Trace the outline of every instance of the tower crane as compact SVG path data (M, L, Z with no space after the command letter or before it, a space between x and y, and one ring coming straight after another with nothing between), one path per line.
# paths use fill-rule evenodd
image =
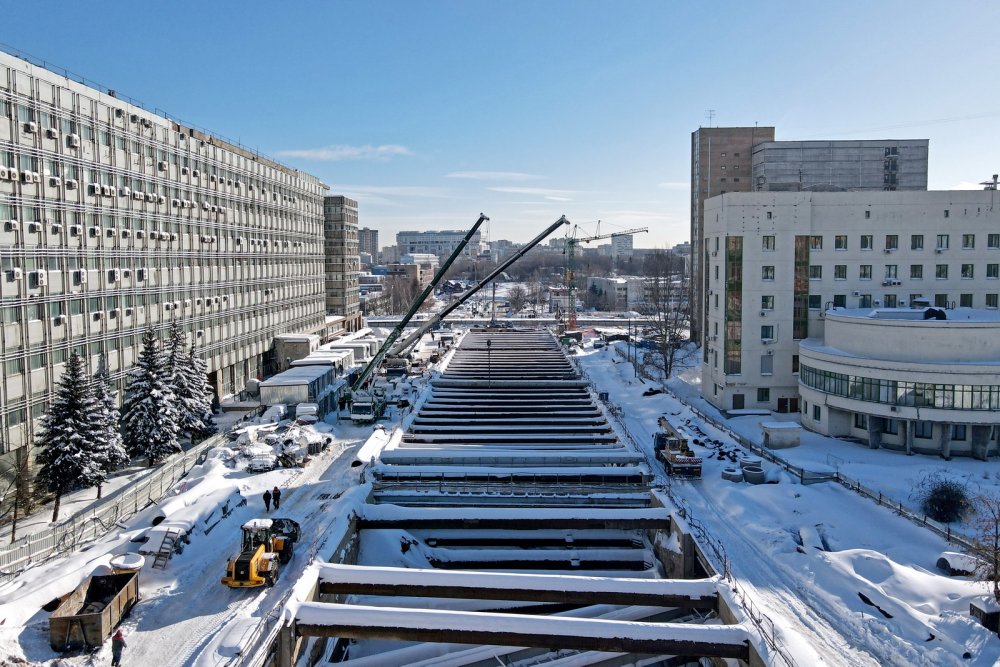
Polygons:
M577 244L623 236L633 235L639 233L649 232L647 227L637 228L602 234L581 238L575 236L579 226L574 226L572 235L566 239L566 266L565 281L568 292L568 307L567 330L575 330L577 325L575 271L575 257Z

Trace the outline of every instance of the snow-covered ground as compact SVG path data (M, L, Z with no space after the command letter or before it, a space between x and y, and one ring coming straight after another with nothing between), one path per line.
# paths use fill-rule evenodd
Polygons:
M734 582L774 624L774 634L798 665L995 665L1000 655L1000 640L968 616L969 602L986 594L984 586L965 577L947 577L934 566L941 552L953 549L943 539L833 482L805 486L775 469L769 474L780 479L780 484L735 484L721 479L721 471L730 461L720 461L706 448L693 448L706 459L702 481L672 481L671 491L723 546L730 562ZM610 392L612 402L621 406L630 435L652 457L652 435L661 414L682 425L688 419L712 438L733 444L729 438L701 420L670 393L643 397L648 385L634 378L633 368L607 349L580 353L577 359L600 390ZM999 465L995 462L945 462L926 457L908 457L888 451L870 451L860 446L804 433L802 447L790 451L796 462L827 465L825 448L830 447L845 472L859 476L875 487L901 493L914 478L943 465L976 471L973 477L993 479ZM733 421L735 431L760 440L759 418L741 417Z
M373 430L343 422L333 425L321 423L303 428L314 438L331 437L332 443L303 468L279 469L254 476L243 469L247 460L235 449L224 447L212 449L205 463L196 467L159 503L144 510L84 551L56 559L30 570L0 588L0 661L27 660L30 664L101 665L110 664L110 643L94 653L61 657L50 648L48 640L48 614L41 606L71 591L89 575L107 573L111 556L145 548L132 540L147 534L150 546L159 542L152 524L157 516L167 517L161 525L189 526L190 543L170 560L165 569L152 569L150 556L140 575L140 601L123 625L127 638L126 665L223 665L235 655L236 651L273 619L289 589L308 562L336 514L328 511L339 494L357 485L358 470L350 467L355 451ZM239 549L240 527L246 520L265 514L261 494L276 485L283 490L281 508L270 515L296 519L302 526L301 550L297 551L273 588L243 590L229 589L220 583L227 559ZM227 504L232 513L224 517L222 507Z

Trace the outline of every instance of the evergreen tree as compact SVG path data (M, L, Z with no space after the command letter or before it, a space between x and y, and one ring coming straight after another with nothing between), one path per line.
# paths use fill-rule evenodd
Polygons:
M178 414L173 393L169 385L164 381L165 373L155 334L150 327L143 335L142 349L135 365L130 371L122 412L122 436L127 451L131 456L146 455L151 466L170 454L181 451L177 438L178 428Z
M120 430L120 412L114 394L113 386L102 354L101 364L94 378L93 388L96 405L95 417L97 422L93 449L97 462L104 474L97 486L98 491L97 498L101 497L102 485L108 474L128 463L129 457L124 446Z
M102 471L90 448L94 440L95 424L94 415L97 409L90 379L84 367L84 360L74 351L70 356L49 410L41 419L42 432L36 438L35 444L41 450L37 457L39 468L35 479L56 496L52 521L58 520L61 497L65 492L77 487L93 485L101 479Z
M193 342L189 351L187 362L183 367L188 375L187 385L191 395L190 413L197 417L199 423L192 429L192 433L203 437L217 432L212 410L214 395L214 390L208 382L207 363L198 355Z

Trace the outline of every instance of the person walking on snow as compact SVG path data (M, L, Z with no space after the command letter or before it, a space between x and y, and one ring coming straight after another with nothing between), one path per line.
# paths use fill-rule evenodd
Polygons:
M126 645L123 635L122 630L118 629L112 639L112 667L119 667L121 664L122 653Z
M281 492L279 488L276 485L271 492L271 496L273 500L275 510L279 509L280 504Z
M265 505L266 512L270 512L270 505L272 498L272 493L266 490L263 494L263 498Z

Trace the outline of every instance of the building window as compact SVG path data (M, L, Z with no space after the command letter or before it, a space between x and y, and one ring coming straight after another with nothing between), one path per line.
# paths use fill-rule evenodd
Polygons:
M810 250L817 251L822 250L823 246L823 237L821 236L815 235L810 237Z
M871 212L870 210L866 210L864 215L865 219L870 219L871 217Z
M948 294L935 294L934 299L934 303L935 307L942 308L948 308Z
M894 250L898 248L898 235L886 235L885 242L885 248L888 250Z
M948 279L948 264L937 264L935 270L935 277L938 279Z
M761 371L761 375L773 375L773 362L774 356L765 354L766 355L761 355L760 361Z
M822 305L822 296L818 294L808 294L808 306L810 310L817 310L821 309Z
M883 431L883 433L891 435L898 435L898 431L899 425L898 421L894 419L886 419Z
M761 310L773 310L774 306L774 295L762 295L761 300Z
M868 426L868 415L861 413L854 413L854 426L855 428L867 430Z
M833 267L833 280L847 280L847 264L838 264Z
M974 279L974 265L970 263L968 264L961 264L961 279Z
M965 441L967 436L967 429L966 425L962 424L953 424L951 430L951 440L958 441Z
M762 251L774 251L776 246L775 245L775 236L771 235L767 236L762 236Z
M910 265L910 279L917 280L921 280L923 277L922 265Z
M775 325L763 325L760 327L761 339L764 340L774 340Z
M898 265L885 265L885 279L897 279L898 275Z
M988 234L988 248L995 249L1000 249L1000 234L996 233Z
M835 250L847 250L848 246L847 235L835 235Z
M773 217L771 210L766 213L766 219L771 220Z
M872 296L869 294L863 294L859 296L859 308L872 308Z
M864 280L871 280L872 276L872 265L859 265L859 279Z
M986 308L991 309L998 309L998 294L994 293L992 294L985 294L985 302Z
M820 421L821 417L821 407L818 405L814 405L812 408L812 419L815 421Z
M818 265L809 265L809 276L810 280L822 280L822 266Z
M775 278L775 266L762 266L762 280L769 281L773 281Z
M886 294L883 298L883 303L886 308L897 308L897 296L894 294Z
M986 264L986 275L987 279L997 279L1000 275L1000 264L993 263L995 264Z
M914 426L914 437L924 439L930 439L933 434L933 422L921 420L920 421L913 422Z
M769 388L757 388L757 403L770 403L770 395Z
M860 238L860 250L873 250L873 235L862 235Z
M924 235L911 235L911 250L923 250L924 246Z
M792 355L792 373L795 374L799 373L799 356L799 354Z
M949 248L949 234L937 234L937 239L936 250L945 250Z
M837 308L846 308L846 301L847 297L846 294L839 294L833 296L833 306Z
M975 249L975 234L962 234L962 249Z
M950 210L946 209L944 211L944 218L949 218L950 216Z
M969 308L973 308L973 295L970 293L961 293L960 296L959 303L960 307Z
M744 394L734 394L732 398L732 404L734 410L741 410L745 408L745 398Z

